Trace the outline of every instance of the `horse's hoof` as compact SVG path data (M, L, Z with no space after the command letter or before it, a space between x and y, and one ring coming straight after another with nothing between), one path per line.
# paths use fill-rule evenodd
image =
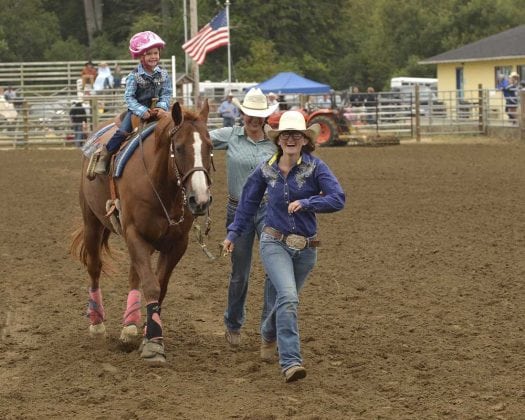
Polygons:
M166 360L165 354L164 347L162 340L149 340L145 338L144 339L141 345L141 356L149 365L153 366L157 366L165 364Z
M106 336L106 328L103 322L98 324L92 325L89 326L89 333L91 337L96 338L101 338Z
M137 326L133 324L129 324L131 325L125 325L122 329L120 337L120 341L123 343L130 343L136 341L139 337L139 332Z

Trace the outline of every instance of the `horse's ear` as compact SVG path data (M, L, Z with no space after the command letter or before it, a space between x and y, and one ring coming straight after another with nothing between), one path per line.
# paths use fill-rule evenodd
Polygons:
M182 111L180 104L177 102L175 102L172 108L171 114L173 120L175 124L175 126L177 126L181 124L183 120Z
M200 111L199 115L199 119L205 122L207 122L208 118L209 110L208 98L206 98L203 103L203 105Z

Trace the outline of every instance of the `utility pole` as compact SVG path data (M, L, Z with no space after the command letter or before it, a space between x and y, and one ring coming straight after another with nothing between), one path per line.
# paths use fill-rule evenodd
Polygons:
M192 77L194 81L193 85L194 107L197 108L199 105L199 66L195 60L192 60ZM197 6L197 0L190 0L190 39L196 35L198 31Z

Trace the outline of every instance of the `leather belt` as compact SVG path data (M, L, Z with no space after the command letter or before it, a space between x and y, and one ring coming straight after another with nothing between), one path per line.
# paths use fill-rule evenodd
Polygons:
M311 248L320 246L321 241L316 239L316 236L315 236L309 238L304 236L293 234L285 235L276 229L268 226L263 227L263 232L280 241L286 244L289 248L297 250L301 250L309 247Z

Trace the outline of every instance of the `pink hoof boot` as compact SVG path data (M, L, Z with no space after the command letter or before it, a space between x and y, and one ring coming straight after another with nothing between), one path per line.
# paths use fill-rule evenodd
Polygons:
M132 343L140 338L138 327L141 321L141 295L139 290L133 289L128 294L127 303L127 307L123 317L123 326L120 337L120 341L123 343Z
M132 324L138 326L141 322L141 294L139 290L133 289L128 293L126 310L123 317L123 325L126 326Z
M88 312L87 314L90 320L91 325L97 325L102 323L105 319L105 313L102 301L102 294L100 288L95 289L97 290L89 290L89 295Z

